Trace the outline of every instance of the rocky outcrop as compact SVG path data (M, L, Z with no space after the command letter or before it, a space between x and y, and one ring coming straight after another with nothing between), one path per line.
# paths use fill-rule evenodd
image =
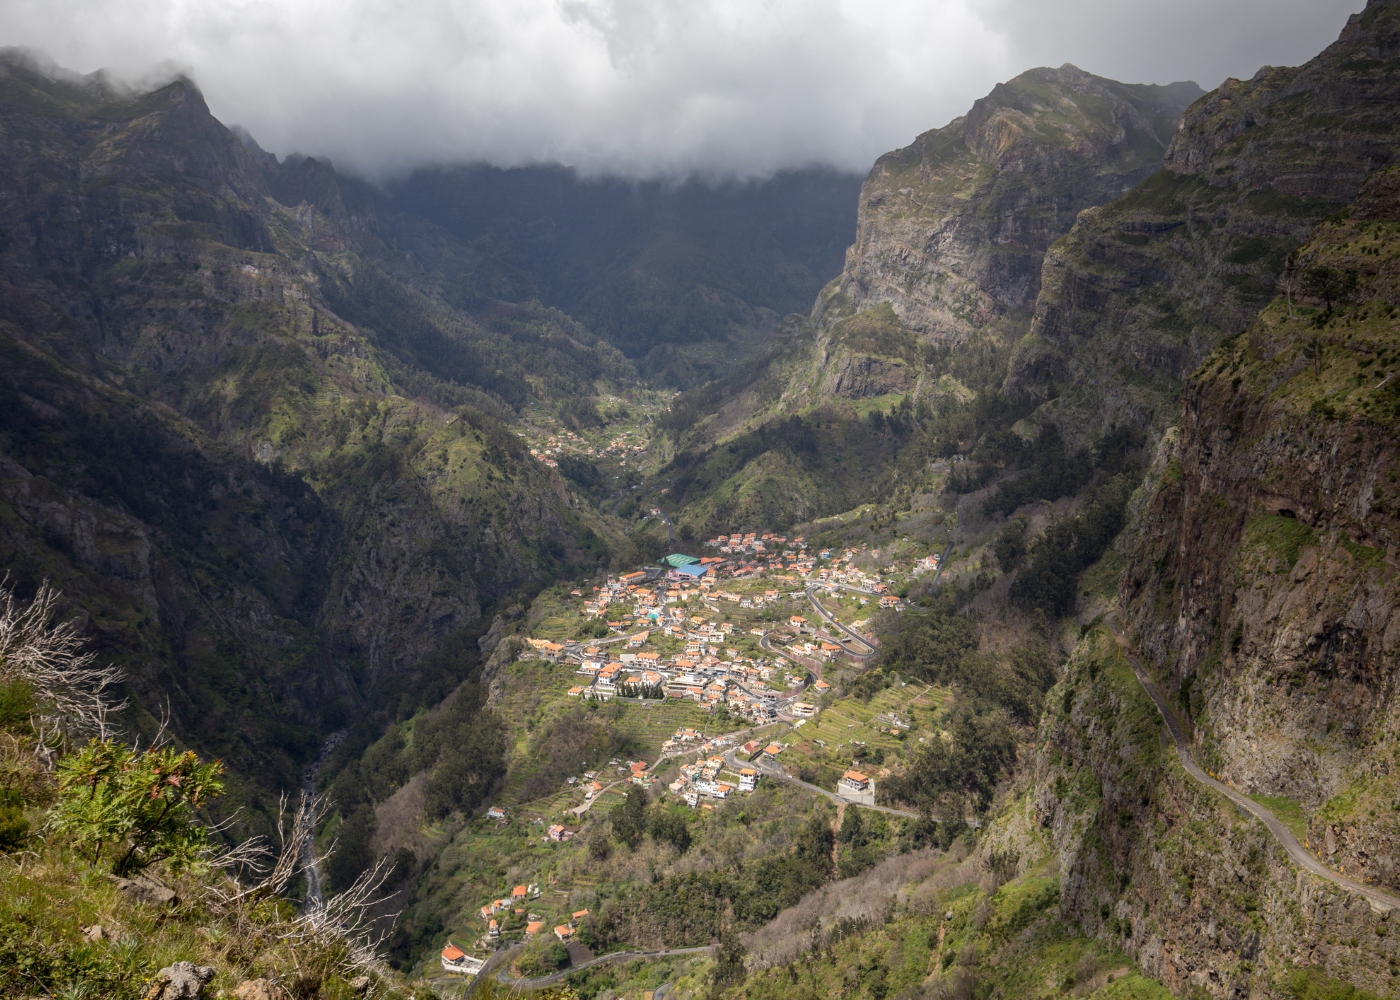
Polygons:
M956 343L990 327L1022 333L1039 289L1042 257L1052 242L1070 229L1079 211L1117 197L1156 170L1183 110L1202 93L1193 83L1165 87L1121 84L1068 66L1034 69L996 87L965 116L921 136L910 145L878 159L862 188L857 234L838 288L851 314L888 302L905 326L919 336L942 343Z
M1122 198L1086 212L1045 257L1032 328L1013 355L1004 391L1043 402L1042 418L1055 421L1068 441L1081 443L1112 424L1145 424L1160 428L1174 420L1181 382L1224 338L1238 334L1274 295L1291 251L1304 241L1314 223L1350 203L1371 171L1394 160L1400 139L1400 7L1392 0L1375 0L1352 18L1336 43L1301 68L1264 67L1251 80L1230 80L1187 110L1159 171Z
M1070 229L1080 211L1113 200L1158 169L1183 110L1203 92L1193 82L1159 86L1122 84L1067 66L1031 70L995 88L964 116L918 137L910 146L885 154L875 164L862 186L855 243L847 252L843 274L821 291L799 338L784 338L779 351L744 384L729 386L730 397L710 432L716 438L733 429L736 416L751 424L779 414L799 412L829 399L912 393L923 374L935 380L945 371L948 354L977 341L979 350L1002 353L1027 331L1041 282L1042 260L1051 244Z
M216 971L212 966L199 966L187 961L178 961L159 970L147 989L146 996L149 1000L197 1000L202 994L204 986L215 977Z

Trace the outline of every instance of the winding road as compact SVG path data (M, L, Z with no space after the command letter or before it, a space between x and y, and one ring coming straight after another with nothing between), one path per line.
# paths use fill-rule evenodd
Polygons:
M1252 799L1209 775L1194 762L1190 750L1191 744L1174 712L1147 673L1123 633L1115 612L1105 619L1136 677L1161 714L1181 762L1186 771L1198 781L1223 795L1245 812L1261 821L1284 849L1296 865L1350 892L1365 898L1376 912L1385 913L1400 906L1400 898L1373 886L1353 880L1330 869L1302 845L1289 828L1269 810Z
M828 624L834 627L847 637L848 641L855 643L864 648L866 652L858 652L846 649L846 654L857 660L864 661L874 658L879 651L871 640L842 623L817 600L816 593L824 585L816 583L809 583L806 588L806 595L814 611Z

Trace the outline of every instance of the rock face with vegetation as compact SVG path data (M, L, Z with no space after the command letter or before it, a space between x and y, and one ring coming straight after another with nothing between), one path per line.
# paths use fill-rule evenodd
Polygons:
M1292 250L1303 242L1314 224L1354 200L1369 172L1394 160L1400 136L1400 14L1392 3L1374 2L1352 17L1338 40L1306 65L1296 68L1264 67L1250 80L1230 80L1189 108L1158 172L1123 197L1086 213L1046 256L1031 332L1017 345L1004 390L1011 396L1042 403L1042 418L1055 421L1068 441L1085 441L1114 423L1164 427L1175 419L1177 395L1185 378L1224 338L1237 335L1275 294Z
M987 849L1021 852L1048 834L1060 879L1061 916L1103 945L1125 952L1141 970L1183 997L1320 996L1287 981L1295 967L1310 966L1314 975L1329 973L1381 996L1390 989L1397 958L1392 915L1375 911L1364 899L1297 868L1264 826L1188 775L1163 737L1159 713L1135 677L1109 628L1099 623L1084 630L1059 684L1050 691L1020 796L989 838Z
M1395 316L1400 304L1400 172L1393 168L1373 176L1349 211L1320 225L1292 258L1286 279L1300 290L1270 303L1246 330L1217 349L1187 382L1179 434L1167 441L1161 482L1148 505L1123 592L1135 628L1194 727L1199 753L1211 768L1247 792L1290 799L1306 820L1309 842L1333 864L1399 889L1400 817L1392 761L1396 752L1393 694L1400 637L1395 579L1400 467L1396 441L1400 426L1400 343Z
M840 271L855 219L860 176L819 168L785 171L764 180L719 182L580 177L574 170L545 166L503 169L483 166L420 170L388 186L395 206L442 226L468 246L487 248L513 286L496 294L511 299L536 298L573 316L623 352L648 377L682 389L721 376L759 347L781 316L808 308L818 289Z
M1357 165L1382 159L1369 140L1349 144L1344 131L1338 145L1363 151L1307 178L1319 197L1350 198L1350 204L1313 227L1299 246L1284 246L1278 293L1184 380L1179 425L1166 432L1142 497L1118 597L1128 632L1186 726L1199 764L1268 807L1333 870L1395 891L1400 828L1395 774L1396 574L1400 345L1400 170L1388 166L1359 179ZM1157 716L1105 627L1093 626L1082 639L1059 688L1049 694L1027 807L1034 823L1052 830L1061 860L1064 912L1091 933L1117 941L1148 972L1183 994L1199 987L1216 996L1245 995L1292 963L1311 965L1384 996L1400 968L1390 915L1292 864L1264 828L1188 777L1162 741ZM1395 6L1372 4L1322 58L1348 53L1351 61L1333 68L1342 79L1368 68L1354 53L1368 50L1363 31L1393 31ZM1341 88L1311 67L1314 90ZM1337 105L1332 121L1351 121L1346 105Z
M791 317L779 326L763 354L728 378L678 399L673 427L682 486L689 490L691 469L703 462L706 483L722 472L726 480L720 494L734 500L694 514L707 527L723 526L723 517L754 525L848 509L852 492L871 492L869 475L843 476L817 434L816 447L784 446L794 419L825 428L851 425L843 403L878 400L886 410L902 398L946 410L966 408L978 393L1000 389L1010 348L1028 330L1043 259L1049 244L1069 230L1080 211L1116 198L1156 170L1184 109L1202 92L1191 82L1161 87L1122 84L1069 67L1032 70L998 86L966 115L879 159L862 187L856 238L841 278L826 285L807 318ZM752 452L756 432L763 426L776 446ZM904 480L882 482L875 493L911 486L906 469ZM736 470L735 452L749 456ZM880 451L899 446L885 438ZM724 441L727 455L711 448Z
M1069 230L1081 210L1105 203L1131 189L1157 169L1185 108L1203 93L1195 84L1126 85L1067 66L1032 70L998 86L963 116L878 159L862 188L855 244L849 249L843 275L824 290L812 313L817 343L811 362L818 372L799 377L787 394L855 398L912 392L919 396L957 391L946 375L948 353L973 341L1002 350L1025 334L1039 290L1043 258L1049 245Z

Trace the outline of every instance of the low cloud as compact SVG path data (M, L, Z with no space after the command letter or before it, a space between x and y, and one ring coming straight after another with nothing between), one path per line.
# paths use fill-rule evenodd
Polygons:
M998 82L1032 66L1073 62L1086 70L1136 83L1194 79L1208 89L1228 76L1250 76L1260 65L1300 63L1332 41L1359 0L737 0L0 0L0 44L29 46L80 73L106 68L121 79L148 81L182 72L196 80L219 119L244 125L269 150L327 155L341 166L378 178L425 164L485 160L502 166L555 161L589 172L644 176L698 173L749 176L818 163L862 172L881 153L955 117Z

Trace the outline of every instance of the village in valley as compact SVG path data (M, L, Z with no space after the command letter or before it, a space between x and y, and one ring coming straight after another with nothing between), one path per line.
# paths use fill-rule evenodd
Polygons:
M590 960L592 891L579 859L588 849L581 834L631 795L643 793L699 820L768 788L770 796L813 796L876 808L876 784L910 739L929 739L952 697L948 691L902 680L881 691L852 695L847 688L879 653L872 625L877 616L903 613L901 594L921 574L936 573L945 553L905 545L898 552L858 545L834 549L769 531L722 534L693 547L701 554L672 553L647 566L546 592L536 599L513 662L500 714L524 726L514 739L517 754L536 754L532 736L572 710L608 714L608 728L633 751L600 759L584 757L542 797L531 797L549 764L532 780L529 760L473 829L474 884L486 890L491 870L510 872L516 879L483 901L441 952L446 973L474 974L500 949L515 949L511 975L542 971L527 956L548 946L567 949L569 968ZM502 844L496 858L487 843Z

